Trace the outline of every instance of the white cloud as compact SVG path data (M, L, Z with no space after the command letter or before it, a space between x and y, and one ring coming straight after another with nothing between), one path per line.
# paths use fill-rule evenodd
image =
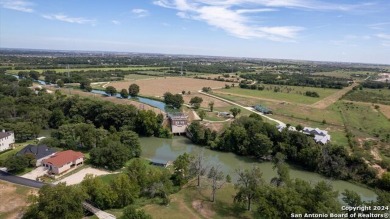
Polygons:
M254 13L273 12L279 10L272 8L259 8L265 5L261 1L240 0L227 0L225 1L219 0L158 0L153 4L163 7L177 10L177 16L182 18L196 20L204 22L211 26L224 30L229 34L236 37L246 39L258 38L263 39L267 39L275 41L294 41L298 33L304 29L303 27L293 26L276 26L256 25L251 19L250 15Z
M389 40L390 42L390 34L377 34L376 36L379 38L386 40Z
M60 13L58 14L42 15L42 17L43 17L50 20L57 20L70 23L85 24L90 24L94 25L95 24L95 20L93 20L81 17L70 17L64 14Z
M131 12L139 18L145 17L150 15L149 11L144 9L133 9Z
M121 23L121 22L116 20L112 20L111 22L116 25L120 25Z
M20 11L22 12L26 12L30 13L35 12L33 11L35 10L30 7L34 5L30 2L22 0L1 0L0 3L0 4L3 8Z

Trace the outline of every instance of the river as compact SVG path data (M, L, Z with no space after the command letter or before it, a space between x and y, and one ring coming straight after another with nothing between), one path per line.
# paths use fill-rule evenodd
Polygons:
M159 160L172 161L185 152L190 153L196 153L201 150L201 147L195 145L187 138L179 136L176 136L172 139L164 139L151 137L147 138L140 138L142 149L142 156L146 158ZM257 162L254 160L249 158L236 155L232 153L228 153L204 149L206 160L211 164L219 164L222 170L225 174L229 174L232 178L233 182L237 180L236 170L240 168L249 169L255 164L259 166L263 173L263 178L268 182L277 175L276 172L272 167L272 162ZM364 201L375 200L377 196L373 191L364 187L346 181L338 180L331 180L316 173L302 170L290 166L290 176L293 178L298 178L303 179L312 183L316 183L323 180L328 181L332 184L334 189L340 193L347 189L357 192Z

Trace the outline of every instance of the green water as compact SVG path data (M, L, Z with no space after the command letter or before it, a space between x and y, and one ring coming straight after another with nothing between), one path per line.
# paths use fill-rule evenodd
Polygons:
M153 159L171 161L175 160L177 157L185 152L190 153L196 153L203 148L193 144L188 138L176 136L172 139L151 138L140 138L142 149L142 156L146 158ZM252 167L252 165L256 165L260 167L263 173L263 178L268 182L277 175L270 162L261 162L261 163L249 158L239 156L232 153L228 153L204 149L204 153L207 161L211 164L219 164L222 170L225 174L229 174L234 182L237 178L236 169L247 169ZM363 200L376 200L376 194L371 190L361 186L348 182L340 180L332 180L315 173L298 169L290 166L290 176L293 178L299 178L314 183L316 183L323 180L328 181L334 186L332 187L340 193L347 189L352 190L360 194Z

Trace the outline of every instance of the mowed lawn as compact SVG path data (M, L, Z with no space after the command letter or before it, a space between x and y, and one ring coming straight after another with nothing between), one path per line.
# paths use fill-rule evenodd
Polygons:
M234 95L239 95L249 97L269 99L280 101L284 101L293 103L308 104L312 104L340 90L336 89L318 88L310 87L290 86L268 85L264 85L265 89L262 91L258 90L244 89L236 87L235 88L225 89L216 90L215 92L220 93L226 93ZM306 91L317 92L320 97L318 98L313 97L309 97L304 95ZM275 88L280 88L279 92L274 91Z

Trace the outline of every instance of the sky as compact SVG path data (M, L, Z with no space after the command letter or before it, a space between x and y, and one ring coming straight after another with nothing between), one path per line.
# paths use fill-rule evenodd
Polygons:
M66 50L105 51L205 55L220 56L287 59L390 64L390 0L217 0L0 0L0 48L16 48Z

